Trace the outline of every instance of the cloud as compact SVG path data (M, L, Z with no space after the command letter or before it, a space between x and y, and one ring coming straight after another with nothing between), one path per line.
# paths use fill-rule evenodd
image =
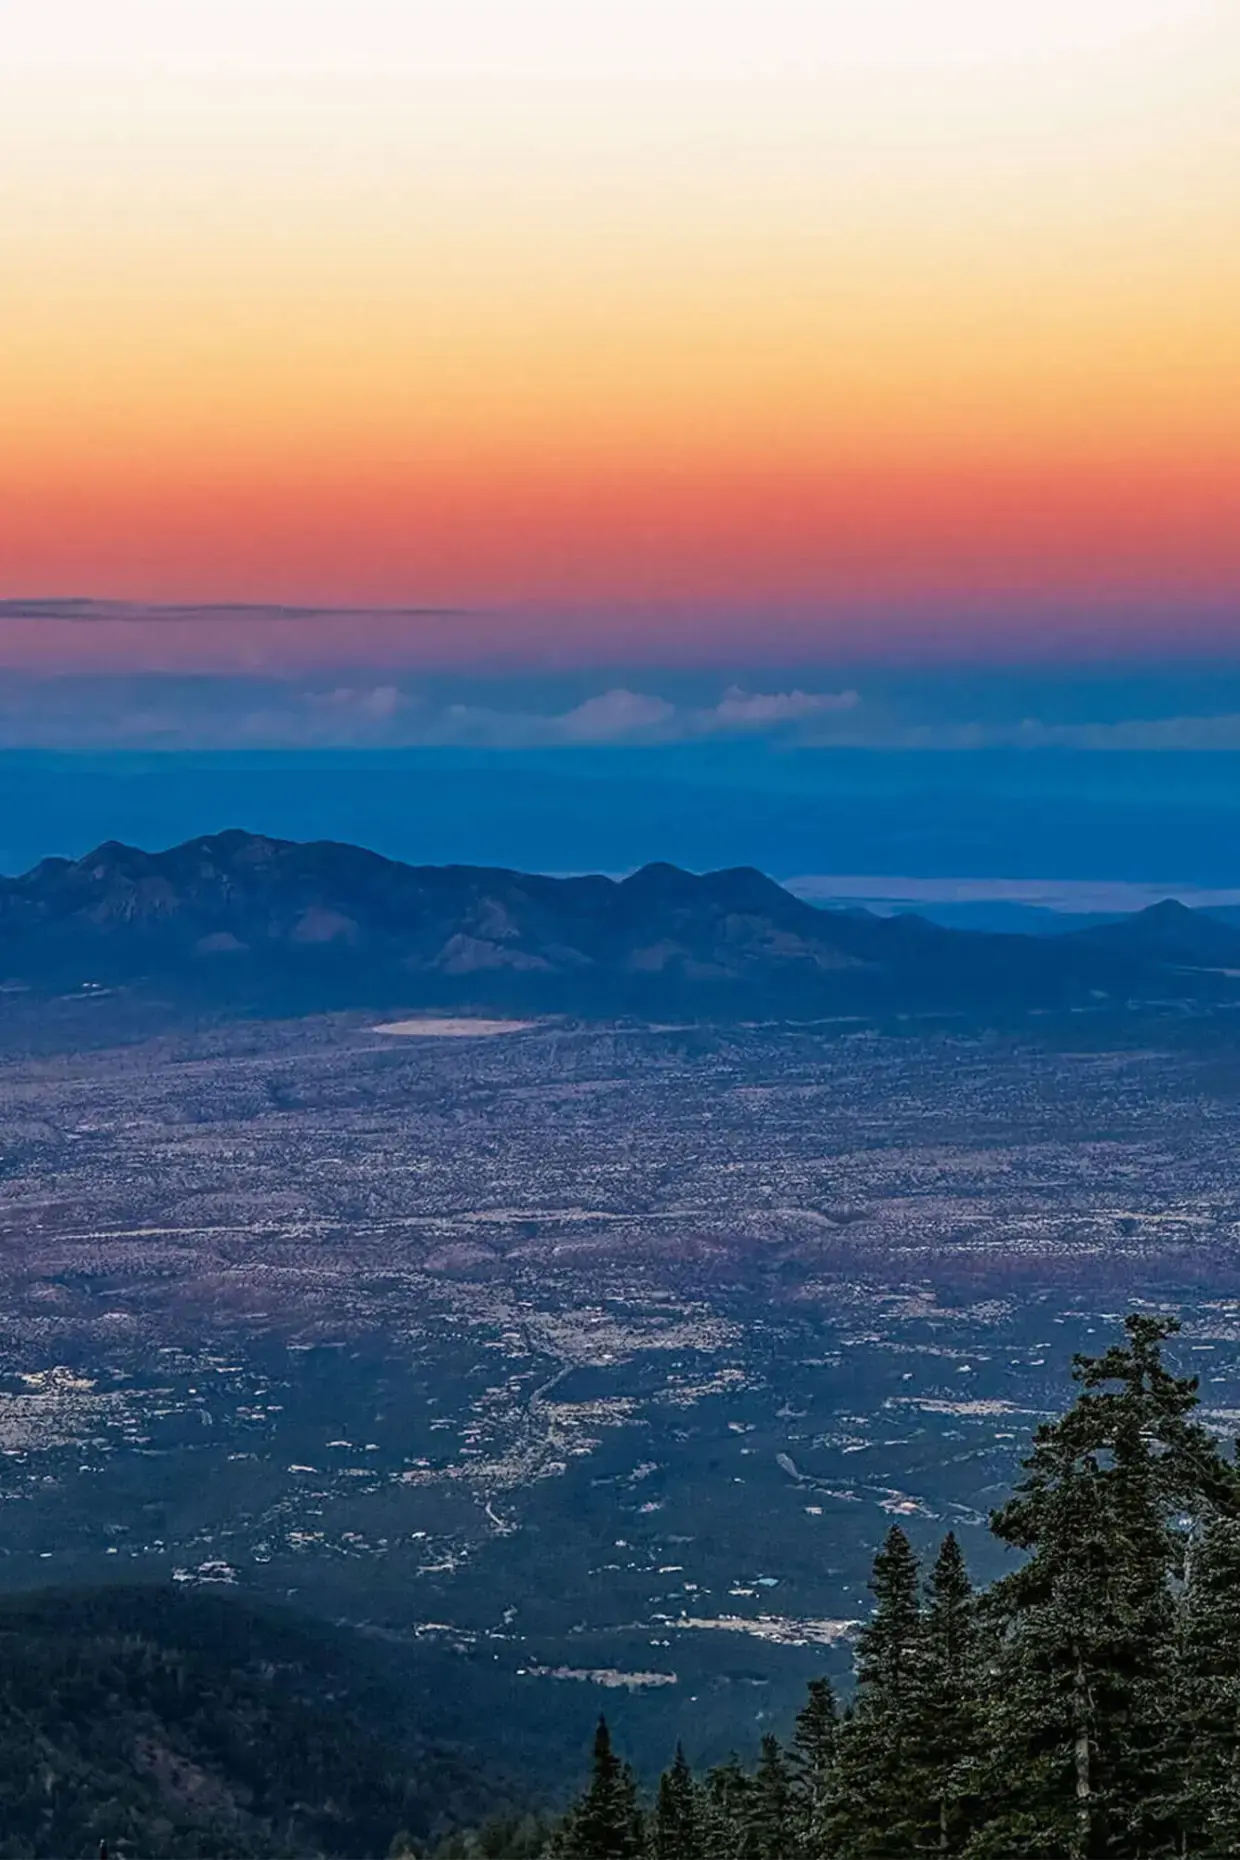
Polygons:
M735 732L778 730L822 714L852 710L860 704L859 694L851 690L835 693L809 693L799 690L776 693L752 693L732 685L715 706L677 706L658 696L617 688L585 701L567 714L538 719L549 738L573 742L612 742L637 739L681 741Z
M786 732L802 721L828 712L852 709L861 702L857 693L749 693L732 686L715 706L677 705L658 695L616 686L563 712L528 712L459 704L449 706L438 716L423 719L421 739L499 747L534 747L596 744L689 742L715 736L761 732Z
M571 742L610 742L675 728L678 717L677 707L662 698L616 688L584 702L558 719L550 718L543 721L553 726L558 723L565 740Z
M666 745L767 739L790 747L959 752L994 750L1091 753L1240 753L1240 710L1064 723L1036 716L922 719L880 697L864 702L857 690L753 689L733 683L715 701L685 700L619 683L575 701L498 702L414 687L391 675L357 675L318 680L274 676L86 675L55 677L12 673L0 683L0 747L64 749L360 748L449 747L504 750Z
M0 689L0 746L61 748L464 747L507 749L686 743L714 737L765 734L793 736L809 721L856 708L857 693L749 692L734 685L713 705L677 703L657 694L616 685L565 708L534 709L464 701L436 701L389 678L317 685L274 677L220 678L149 674L138 678L11 676Z
M1018 746L1074 748L1095 751L1240 751L1240 714L1223 714L1214 716L1180 716L1158 719L1134 719L1103 723L1051 724L1035 719L1024 719L1011 738Z
M1240 713L1059 723L1036 718L905 724L893 720L875 721L863 731L834 732L829 738L820 734L812 739L820 745L954 752L994 749L1079 751L1092 753L1185 752L1235 753L1240 750Z
M815 716L855 710L861 702L859 694L852 689L834 693L809 693L799 690L776 694L749 693L734 685L728 689L720 703L713 711L702 713L705 717L716 719L720 728L737 727L760 727L792 722Z
M371 608L348 608L262 603L143 603L81 598L9 598L0 599L0 625L7 622L125 627L140 625L159 627L233 625L247 629L258 626L323 622L345 627L360 620L379 618L414 621L426 618L457 618L485 611L477 608L435 605Z
M416 701L392 683L369 688L336 687L329 692L308 694L307 701L326 715L387 722Z

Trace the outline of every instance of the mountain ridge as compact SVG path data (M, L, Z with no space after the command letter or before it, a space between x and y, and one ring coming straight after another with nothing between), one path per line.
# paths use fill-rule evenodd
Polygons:
M440 1669L412 1656L395 1665L358 1632L275 1604L219 1590L150 1582L36 1590L0 1596L0 1786L4 1801L3 1852L13 1857L96 1853L104 1840L114 1852L173 1856L303 1854L353 1860L387 1852L401 1828L423 1834L506 1802L509 1779L447 1733Z
M1170 985L1211 996L1224 992L1232 942L1240 968L1240 933L1176 906L1157 906L1136 920L1054 938L945 928L917 917L819 909L750 865L697 874L656 861L619 880L599 874L559 877L471 865L412 866L344 841L286 841L233 827L155 853L109 840L77 860L47 858L21 876L0 880L0 983L10 987L129 983L153 977L204 993L262 995L287 984L323 989L333 1003L407 999L519 1002L549 1010L620 1012L679 1001L813 1012L1006 1002L1028 1006L1156 996ZM1185 963L1185 948L1215 955L1214 962Z
M1167 963L1188 968L1240 967L1240 928L1169 898L1121 920L1071 933L1077 943L1091 947L1140 954Z

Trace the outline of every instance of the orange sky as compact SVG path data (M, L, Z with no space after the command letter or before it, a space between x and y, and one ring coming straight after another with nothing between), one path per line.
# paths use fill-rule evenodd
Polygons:
M1240 568L1240 13L1229 0L1043 0L1037 9L965 0L615 0L348 0L12 0L0 18L0 595L83 594L141 599L486 604L519 613L533 651L576 630L590 649L619 625L627 646L674 631L689 656L723 609L795 605L808 647L863 625L869 646L906 638L899 607L986 610L997 642L1041 601L1038 631L1098 600L1137 638L1148 613L1210 612L1196 625L1229 644ZM9 662L47 651L9 628Z

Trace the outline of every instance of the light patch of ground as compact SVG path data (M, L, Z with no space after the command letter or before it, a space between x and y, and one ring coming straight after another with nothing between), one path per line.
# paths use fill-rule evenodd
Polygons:
M203 1562L194 1569L179 1566L173 1569L173 1581L182 1585L210 1585L235 1586L237 1581L237 1570L226 1562L217 1559Z
M490 1020L478 1018L438 1018L426 1017L382 1024L371 1029L374 1033L405 1038L470 1038L491 1037L528 1031L537 1024L531 1021Z
M119 1392L99 1393L93 1380L81 1377L65 1366L60 1365L19 1375L23 1393L0 1392L0 1453L42 1452L82 1442L111 1421L121 1421L129 1410L130 1398Z
M1006 1415L1035 1415L1042 1411L1022 1408L1004 1399L949 1400L924 1397L891 1397L884 1403L886 1407L912 1406L925 1413L970 1417L986 1417Z
M645 1672L628 1672L617 1669L581 1669L565 1667L531 1666L519 1670L531 1676L590 1683L609 1688L633 1691L677 1685L677 1674L653 1671Z
M747 1617L737 1616L721 1616L708 1618L681 1617L667 1623L681 1631L717 1631L746 1634L776 1644L797 1646L830 1645L849 1636L859 1624L856 1620L801 1620L770 1616Z

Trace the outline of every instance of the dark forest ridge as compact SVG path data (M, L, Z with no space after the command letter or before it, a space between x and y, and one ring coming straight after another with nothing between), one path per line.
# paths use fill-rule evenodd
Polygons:
M295 1853L355 1857L384 1854L400 1828L419 1834L502 1803L498 1754L487 1759L436 1733L444 1714L442 1676L414 1656L395 1669L373 1640L294 1612L223 1593L152 1582L62 1588L0 1598L0 1765L5 1805L5 1853L13 1856L96 1854L103 1840L115 1854L190 1856L223 1852L236 1858Z
M497 868L405 865L356 846L331 842L296 843L230 829L155 854L110 841L79 860L47 859L21 877L0 881L0 982L35 987L156 981L201 995L262 1000L292 987L333 1005L426 1000L611 1014L668 1008L801 1014L902 1009L1068 1006L1139 1000L1228 998L1240 967L1240 931L1174 904L1161 904L1122 923L1055 939L946 929L917 918L814 908L750 866L695 875L669 864L650 864L620 881L605 876L547 877Z

